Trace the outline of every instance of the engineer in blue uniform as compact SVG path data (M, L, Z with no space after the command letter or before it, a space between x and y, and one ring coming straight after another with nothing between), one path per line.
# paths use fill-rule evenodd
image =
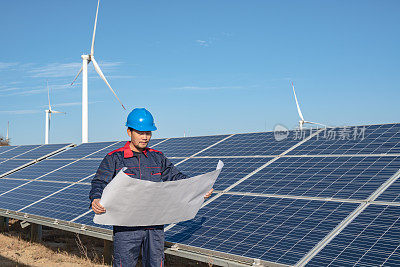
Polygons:
M170 181L188 178L187 176L178 171L176 167L159 151L147 147L152 135L152 131L156 130L153 117L150 112L143 108L136 108L128 115L126 126L128 127L127 132L131 140L127 142L124 146L107 154L101 163L91 183L92 185L89 197L91 201L91 207L96 214L104 213L106 210L99 202L104 188L123 167L127 167L125 173L133 178L153 181L158 182ZM164 225L154 225L150 226L133 227L117 226L113 226L114 254L113 266L136 266L140 251L142 254L142 262L143 266L155 266L159 267L164 265ZM206 194L205 198L211 197L212 189Z

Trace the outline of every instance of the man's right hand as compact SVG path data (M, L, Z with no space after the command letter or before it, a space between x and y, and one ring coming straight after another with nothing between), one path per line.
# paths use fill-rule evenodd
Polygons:
M92 202L92 208L95 213L98 214L104 213L106 211L104 207L99 203L100 199L94 199Z

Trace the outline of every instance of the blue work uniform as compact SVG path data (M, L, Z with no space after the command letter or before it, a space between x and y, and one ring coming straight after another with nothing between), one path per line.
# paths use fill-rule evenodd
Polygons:
M130 149L130 142L128 141L124 146L107 154L101 163L91 183L92 185L89 197L91 201L101 197L104 188L115 176L122 168L126 167L125 174L135 179L140 179L158 182L170 181L189 178L187 176L178 171L176 167L164 156L162 152L146 147L142 153L135 152ZM155 266L159 267L164 265L164 225L155 225L151 226L130 227L120 226L113 226L114 254L113 266L136 266L140 250L142 253L142 262L143 266Z

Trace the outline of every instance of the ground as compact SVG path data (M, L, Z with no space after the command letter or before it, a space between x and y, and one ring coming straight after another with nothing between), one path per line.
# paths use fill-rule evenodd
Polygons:
M42 242L31 242L29 239L30 235L30 225L22 229L20 221L10 219L10 226L9 231L0 233L0 266L64 266L111 266L105 263L103 256L103 249L104 241L99 239L47 227L43 227L43 238ZM188 260L177 257L166 255L166 259L165 266L184 267L211 266L213 265Z

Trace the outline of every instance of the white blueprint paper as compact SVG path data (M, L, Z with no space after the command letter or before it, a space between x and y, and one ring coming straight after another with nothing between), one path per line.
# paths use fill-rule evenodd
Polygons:
M224 164L219 160L216 170L204 174L189 178L175 181L159 182L155 182L131 178L121 170L104 189L100 202L106 209L105 213L95 215L93 221L98 224L110 225L129 226L163 225L193 219L204 201L204 196L213 186Z

